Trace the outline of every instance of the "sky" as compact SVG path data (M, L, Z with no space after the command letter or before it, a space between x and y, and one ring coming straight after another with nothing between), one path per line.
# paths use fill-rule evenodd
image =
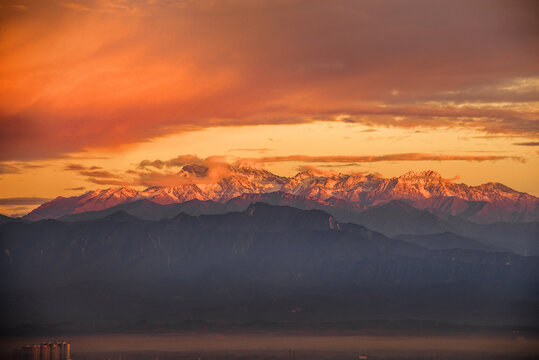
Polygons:
M170 180L183 164L194 162L213 165L246 161L288 177L308 167L327 172L371 172L387 177L398 176L408 171L436 170L445 178L473 185L494 181L539 196L539 4L535 1L466 1L250 0L80 0L4 0L0 2L0 214L19 215L56 196L74 196L100 187L129 186L140 188Z

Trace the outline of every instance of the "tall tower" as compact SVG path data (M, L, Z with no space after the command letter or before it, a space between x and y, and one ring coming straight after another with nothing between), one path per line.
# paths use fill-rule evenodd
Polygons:
M70 343L65 341L64 340L61 344L60 351L60 359L63 360L70 360Z
M41 346L41 360L50 360L50 348L49 344L46 343L42 343Z
M40 345L34 344L36 345L32 345L31 354L31 359L34 360L40 360L40 356L41 350Z
M51 360L60 360L60 346L56 342L52 344L51 351Z

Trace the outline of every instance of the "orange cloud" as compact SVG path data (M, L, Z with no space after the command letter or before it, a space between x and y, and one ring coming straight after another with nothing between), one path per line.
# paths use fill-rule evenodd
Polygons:
M86 166L81 164L71 163L70 164L66 164L62 170L65 171L72 171L76 172L80 175L86 177L86 180L92 183L103 185L111 185L124 186L132 184L132 181L128 180L124 174L112 172L113 171L104 170L99 166Z
M233 166L244 163L249 163L255 166L260 166L265 163L286 162L317 163L324 163L321 167L332 167L355 166L359 163L365 163L391 161L488 161L511 160L525 162L523 158L512 156L484 155L447 155L412 153L405 153L401 154L392 154L377 156L351 156L347 155L327 156L313 156L301 155L279 156L240 159L234 165L227 162L223 156L212 156L204 159L191 155L181 155L168 160L145 160L140 163L137 170L128 170L126 174L132 177L131 184L147 186L174 186L195 183L199 184L210 183L216 183L223 178L233 173ZM297 171L309 171L321 175L329 175L337 173L331 170L323 170L309 164L303 164L297 167ZM169 168L186 166L190 167L191 172L170 171ZM193 163L186 162L187 159L193 159ZM450 180L455 180L460 177L456 177ZM339 163L338 165L331 163Z
M35 197L13 197L11 198L0 198L0 206L26 205L34 205L41 204L52 199L47 198Z
M354 122L376 126L413 127L466 127L493 133L537 136L539 129L537 102L539 91L536 84L539 64L536 60L537 29L534 4L530 2L465 2L399 1L388 7L382 2L337 0L329 2L295 1L219 1L151 2L85 1L48 2L27 0L24 12L11 7L0 8L3 30L0 38L0 160L22 160L64 157L71 153L101 148L113 148L171 134L217 126L302 123L323 120Z
M86 176L93 178L115 178L118 176L108 171L80 171L80 174Z
M270 148L235 148L233 149L228 150L228 152L253 152L262 154L274 150Z
M175 158L164 161L162 160L144 160L139 163L138 167L141 168L152 167L156 168L161 169L165 167L178 167L183 166L189 164L200 164L204 163L204 160L195 155L180 155Z
M446 155L434 154L412 153L402 153L400 154L392 154L372 156L341 155L323 156L295 155L262 157L253 160L263 163L284 162L288 162L292 161L297 162L324 163L367 163L389 161L487 161L510 160L525 162L524 158L516 156L481 155Z
M453 182L458 180L462 178L461 177L460 175L455 175L455 176L451 178L447 178L444 180L449 181Z
M62 169L65 171L76 171L89 170L91 171L103 169L99 166L90 166L90 167L79 164L72 163L70 164L66 164L64 168Z
M518 143L514 143L514 145L525 146L531 146L531 147L535 146L539 146L539 142L520 142Z
M130 186L134 184L130 181L127 181L108 178L94 178L90 177L86 179L89 182L100 185L104 185L123 186Z
M224 177L232 174L232 167L222 156L212 156L202 159L192 155L180 155L175 158L164 161L162 160L144 161L139 164L139 168L143 168L143 171L132 170L128 172L136 177L135 183L138 185L151 186L175 186L193 183L201 184L208 183L216 183ZM148 166L157 169L176 167L181 167L188 166L190 171L180 173L168 171L145 170ZM193 162L187 162L185 161L192 158Z
M17 167L9 164L1 163L0 164L0 174L17 174L21 173L21 170Z

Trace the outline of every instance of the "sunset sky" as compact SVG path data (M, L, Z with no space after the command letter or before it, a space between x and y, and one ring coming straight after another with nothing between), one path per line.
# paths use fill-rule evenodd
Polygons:
M126 185L143 188L178 171L182 164L193 161L211 165L245 160L287 177L309 167L332 172L375 172L389 178L413 170L436 170L446 178L472 185L493 181L539 196L539 3L535 1L435 1L197 0L64 0L4 0L0 2L0 214L22 215L50 197L77 195L92 189ZM159 159L161 166L144 166Z

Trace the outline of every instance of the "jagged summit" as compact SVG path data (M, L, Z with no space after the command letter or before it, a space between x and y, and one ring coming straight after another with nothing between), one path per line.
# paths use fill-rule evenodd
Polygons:
M484 191L499 191L507 193L512 193L521 194L521 193L503 184L495 182L491 182L483 184L482 184L475 187Z
M400 176L399 178L402 179L442 179L441 175L435 171L429 170L425 171L418 172L410 171Z
M231 166L231 168L234 169L239 172L254 173L262 171L266 171L258 167L253 165L252 163L248 162L239 162Z
M40 206L25 217L29 220L52 218L89 211L97 211L128 202L144 199L163 205L186 202L192 200L224 202L246 194L264 194L278 192L313 201L325 202L330 201L339 207L339 201L352 202L356 208L366 209L384 204L394 200L402 200L416 208L434 213L455 216L466 216L467 219L482 222L505 221L530 221L539 219L539 199L528 194L519 192L499 183L488 183L477 186L471 186L445 179L438 173L432 170L416 172L411 171L397 177L384 178L374 174L320 174L311 170L302 171L291 177L281 177L247 162L227 166L218 177L206 166L195 164L185 165L178 174L179 186L153 186L141 191L128 187L99 189L77 196L67 198L59 197Z
M305 170L296 174L293 178L296 179L303 179L316 177L315 173L311 170Z

